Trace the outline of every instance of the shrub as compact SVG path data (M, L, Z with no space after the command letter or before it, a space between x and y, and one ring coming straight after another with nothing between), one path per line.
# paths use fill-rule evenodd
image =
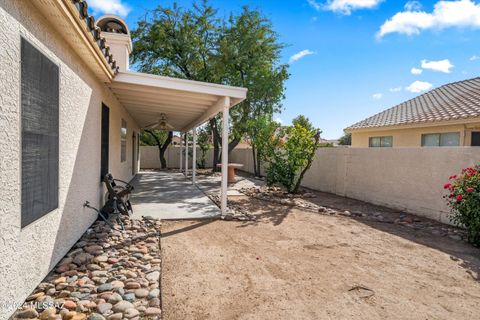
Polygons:
M313 161L316 151L319 147L320 130L314 128L305 117L299 118L293 120L293 125L284 129L278 138L280 143L273 143L268 159L267 176L267 184L272 185L277 183L283 185L289 193L297 193L301 182L306 172L310 167ZM283 143L281 142L287 140Z
M476 166L463 169L461 175L454 175L449 178L449 183L444 185L444 189L448 190L449 194L445 197L451 210L450 220L455 224L462 227L465 227L467 231L467 240L475 246L480 246L480 167Z

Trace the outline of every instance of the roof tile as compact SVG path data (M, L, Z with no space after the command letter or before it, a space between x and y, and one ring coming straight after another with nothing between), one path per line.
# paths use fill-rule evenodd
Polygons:
M413 124L425 122L444 121L466 118L480 117L480 77L471 79L447 84L411 99L377 114L352 125L346 129L374 128L401 125Z

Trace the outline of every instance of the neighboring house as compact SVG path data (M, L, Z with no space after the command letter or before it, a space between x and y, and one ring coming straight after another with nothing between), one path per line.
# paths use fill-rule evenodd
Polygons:
M480 146L480 78L466 80L447 84L384 111L348 127L346 131L352 133L352 147L409 147L468 146Z
M107 16L100 18L98 25L90 14L85 0L0 0L0 148L0 293L0 320L7 319L15 309L68 251L97 217L94 211L82 206L88 200L94 207L101 207L105 191L100 178L108 172L123 180L130 180L137 173L139 165L139 130L164 113L175 131L188 132L222 111L228 125L228 109L246 98L246 89L137 73L128 70L128 61L132 46L127 25L119 17ZM226 192L222 192L222 209L226 208ZM222 185L226 190L226 163ZM222 139L228 141L226 124ZM228 164L228 151L224 156Z

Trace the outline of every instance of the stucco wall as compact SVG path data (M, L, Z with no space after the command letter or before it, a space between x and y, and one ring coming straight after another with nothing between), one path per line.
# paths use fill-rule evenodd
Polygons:
M365 148L369 146L369 137L389 136L393 136L393 147L420 147L422 134L453 132L460 132L460 146L470 146L471 134L472 129L462 125L445 125L443 126L415 128L396 129L390 130L377 130L365 132L352 132L352 147L358 147Z
M443 198L444 193L443 186L447 181L450 175L460 172L462 168L480 163L480 147L446 147L444 148L322 148L318 150L312 166L305 176L302 185L312 189L336 194L413 213L440 221L448 223L448 209ZM253 168L250 164L252 158L250 150L237 150L231 153L230 162L237 162L246 164L244 169L249 172L253 172Z
M133 120L121 106L105 85L97 80L87 67L44 18L31 5L29 0L0 0L0 80L0 155L0 293L0 320L7 319L11 311L2 308L9 304L22 302L90 225L97 218L93 211L83 208L83 204L87 199L94 206L100 206L103 190L100 180L100 151L101 105L104 101L110 108L110 171L117 177L127 180L132 178L131 150L132 146L131 132L138 129ZM24 228L20 228L21 163L20 70L20 45L21 35L35 45L53 61L59 65L60 79L59 204L58 208ZM128 122L127 162L120 164L120 126L122 117Z
M140 146L140 167L143 169L159 169L160 167L159 152L158 147L154 146ZM179 168L180 160L180 147L178 146L170 145L167 149L165 153L165 158L167 162L167 168ZM211 149L207 152L206 161L206 167L211 168L212 164L213 154L213 150ZM192 168L192 157L191 153L192 149L190 146L189 164L189 168ZM197 146L197 164L200 159L200 151ZM183 158L182 163L182 167L186 166L185 165L185 158Z

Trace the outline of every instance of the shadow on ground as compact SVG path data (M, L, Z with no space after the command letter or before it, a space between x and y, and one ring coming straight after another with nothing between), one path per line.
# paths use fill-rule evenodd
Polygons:
M413 242L448 254L453 261L457 261L475 281L480 281L480 250L461 240L455 240L445 236L432 234L429 229L417 229L400 224L394 223L400 213L397 211L373 205L359 201L319 192L314 193L318 196L312 200L317 204L342 211L347 210L353 212L358 212L358 211L381 214L386 218L383 222L371 220L367 217L352 217L340 216L340 218L354 220L369 227L394 235ZM258 219L255 221L246 221L239 224L238 228L242 228L264 224L280 225L294 210L300 211L305 214L318 215L323 214L304 210L291 206L287 206L262 200L246 197L236 197L230 200L232 204L237 205L249 210ZM451 226L445 225L419 216L417 220L424 221L435 225L439 228L451 228Z

